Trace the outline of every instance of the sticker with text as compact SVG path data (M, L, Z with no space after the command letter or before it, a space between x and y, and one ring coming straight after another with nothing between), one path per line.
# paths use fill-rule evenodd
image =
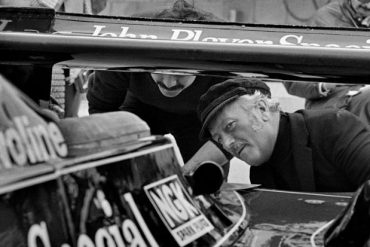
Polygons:
M145 192L166 226L169 230L176 241L180 246L184 246L204 235L215 227L211 224L208 220L194 205L191 198L182 185L177 175L174 175L148 185L144 187Z

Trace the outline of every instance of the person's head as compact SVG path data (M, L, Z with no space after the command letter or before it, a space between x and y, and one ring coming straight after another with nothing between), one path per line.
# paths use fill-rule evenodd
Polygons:
M185 21L225 21L220 18L209 12L204 11L195 7L184 0L177 0L171 8L160 11L153 12L141 13L133 15L133 17L144 17L158 19L187 20ZM158 86L160 91L164 96L169 97L175 97L177 96L194 82L196 76L186 75L182 75L159 73L151 73L151 76Z
M369 17L370 15L370 0L350 0L353 8L357 14L358 14L362 17Z
M168 74L164 73L151 73L151 76L154 81L157 85L160 91L164 96L169 97L175 97L179 95L179 94L193 83L195 79L195 76L189 75Z
M211 138L222 146L228 152L251 165L257 166L262 164L270 158L277 138L280 108L278 103L271 99L271 95L269 87L263 82L257 79L230 79L213 86L201 97L198 109L198 113L202 124L202 128L200 134L201 138Z
M196 8L191 4L190 4L184 0L178 0L174 2L171 8L159 11L138 13L131 16L136 17L144 17L158 19L186 20L187 21L204 21L213 22L211 21L220 22L224 22L225 20L216 16L212 13Z

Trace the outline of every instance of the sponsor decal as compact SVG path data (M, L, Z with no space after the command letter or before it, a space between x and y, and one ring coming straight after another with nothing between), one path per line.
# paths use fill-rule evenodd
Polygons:
M199 209L196 208L190 197L182 185L177 175L174 175L169 177L148 185L143 188L147 196L169 231L180 246L184 246L211 231L214 227L202 213Z
M317 48L340 48L362 50L370 50L370 39L362 36L353 38L346 36L319 34L302 34L298 31L294 33L274 31L270 32L263 30L228 30L213 28L214 29L200 28L193 29L189 28L182 28L152 27L149 34L147 28L143 29L141 25L123 26L116 24L111 25L97 24L82 24L76 21L74 29L60 29L51 34L58 35L71 35L114 38L135 39L158 40L163 40L189 42L220 43L225 44L248 45L290 46ZM3 31L12 20L1 19L0 22L0 31ZM40 31L34 30L32 31L37 33ZM72 27L69 23L68 28Z
M30 122L27 116L15 116L12 120L14 127L10 127L0 132L0 168L11 168L13 165L22 166L29 164L33 164L46 161L58 157L56 156L63 157L67 156L67 146L61 132L55 123L51 122L44 124L40 123L35 125Z
M162 30L161 34L138 33L130 30L130 27L122 26L119 28L116 26L94 25L92 35L94 37L107 37L118 38L141 39L146 39L155 40L159 39L164 40L197 42L218 43L233 44L256 45L292 46L319 48L335 48L358 49L370 49L370 39L364 39L363 42L358 42L354 44L347 42L345 44L343 40L339 43L324 41L318 39L316 40L307 40L307 37L301 34L282 34L271 33L271 39L261 39L251 37L229 37L231 33L226 37L210 36L206 34L206 31L199 29L179 29L173 28L166 30ZM242 34L247 34L247 32L238 32Z
M132 197L131 193L126 193L123 198L128 204L132 211L135 219L130 219L128 218L123 221L121 225L112 225L100 228L96 231L93 239L86 234L79 234L77 241L77 247L123 247L127 246L146 247L148 246L155 247L159 246L147 226ZM52 247L50 239L46 223L43 221L38 224L32 225L28 231L27 242L27 247L36 247L40 246L47 247ZM103 210L107 217L112 216L109 210ZM72 245L65 243L60 245L63 247L71 247ZM106 204L110 202L105 201ZM111 207L107 205L104 207Z

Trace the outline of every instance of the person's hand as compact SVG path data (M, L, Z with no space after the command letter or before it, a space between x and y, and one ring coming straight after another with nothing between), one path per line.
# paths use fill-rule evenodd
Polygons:
M331 90L332 90L338 85L334 83L328 83L320 82L318 85L318 89L319 93L321 96L322 97L327 97Z
M325 93L326 90L328 92L334 89L335 87L336 89L337 84L333 83L322 83L322 89Z

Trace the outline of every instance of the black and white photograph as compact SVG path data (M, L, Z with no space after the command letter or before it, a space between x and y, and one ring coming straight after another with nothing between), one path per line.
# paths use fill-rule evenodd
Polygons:
M0 247L309 247L370 247L370 0L0 0Z

